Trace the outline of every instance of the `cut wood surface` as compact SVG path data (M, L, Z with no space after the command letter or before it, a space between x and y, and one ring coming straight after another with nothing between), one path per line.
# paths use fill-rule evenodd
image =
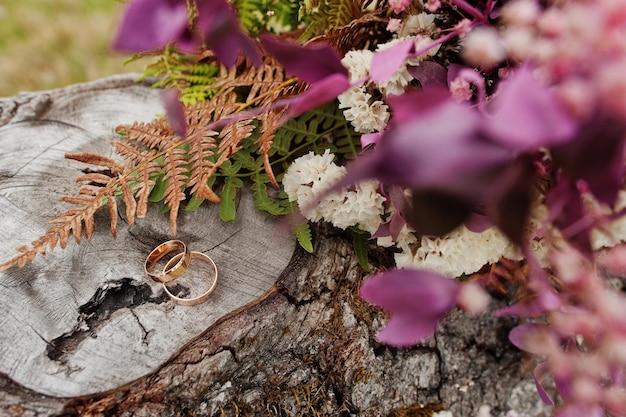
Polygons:
M0 371L21 384L38 392L59 396L83 395L114 388L155 370L187 342L223 316L257 299L270 289L290 259L294 246L288 231L276 226L276 222L255 210L248 193L240 200L238 221L222 223L214 205L205 205L195 212L182 214L177 236L193 250L207 253L219 266L220 279L217 289L209 301L194 307L173 305L160 287L143 272L144 259L154 247L171 238L167 216L159 213L156 204L148 217L129 227L120 227L115 240L108 231L107 209L98 218L100 226L91 242L70 243L65 251L57 248L22 269L11 269L0 275L0 324ZM131 78L124 77L47 93L17 97L25 102L14 107L11 99L3 101L0 134L0 222L3 233L0 252L7 259L15 254L15 246L29 243L45 232L49 221L68 208L57 199L61 194L76 194L75 180L86 166L63 158L65 153L84 151L110 155L114 129L118 124L152 120L163 112L158 91L134 84ZM194 282L200 288L206 283Z
M348 235L324 225L315 229L315 253L311 255L299 249L284 223L254 209L250 193L244 190L238 202L237 221L222 223L214 205L204 205L193 213L181 212L177 237L193 249L214 258L221 276L216 292L206 303L190 307L175 305L143 271L144 258L157 245L172 238L167 218L155 204L145 218L129 226L120 221L116 240L108 232L108 213L100 213L93 240L50 251L22 269L14 268L0 274L0 415L47 416L65 415L98 416L259 416L408 416L446 408L458 416L474 416L481 404L491 405L494 417L515 409L519 416L548 416L536 394L532 380L522 368L522 355L509 344L506 335L515 322L511 319L495 319L489 312L473 318L454 311L443 323L435 338L415 348L400 350L378 344L373 336L386 317L358 298L358 288L366 273L358 264ZM46 231L48 221L67 209L58 196L76 193L75 179L86 166L63 158L65 153L82 151L113 155L109 143L118 124L152 120L162 109L159 92L134 82L130 75L39 93L28 93L0 101L0 260L14 256L16 246L28 244ZM381 269L391 266L389 252L372 249L372 268ZM180 281L174 289L193 293L206 283L196 277L192 282Z

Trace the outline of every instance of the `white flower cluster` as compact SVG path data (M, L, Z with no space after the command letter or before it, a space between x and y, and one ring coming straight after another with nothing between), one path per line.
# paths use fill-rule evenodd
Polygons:
M373 97L370 89L377 89L383 97L402 94L413 78L404 65L391 78L380 84L365 83L355 86L338 96L339 108L343 109L344 116L353 126L358 133L370 133L383 131L390 117L388 106L382 100ZM381 51L393 46L398 42L413 38L418 49L433 41L429 37L414 34L428 30L432 30L433 26L434 16L423 13L422 14L408 17L401 31L401 36L389 42L378 46L377 51ZM372 59L375 52L368 50L354 50L348 52L342 60L343 65L349 70L351 83L363 79L369 75ZM410 61L409 65L419 65L419 61L426 56L436 54L439 48L435 47L430 49L426 54Z
M346 172L345 168L337 165L333 162L334 156L327 149L323 155L316 155L312 152L295 160L284 175L283 185L290 201L296 201L306 218L312 221L325 220L340 228L345 229L351 226L357 226L366 232L375 233L383 219L385 197L378 193L378 181L367 181L360 183L352 190L344 188L336 192L326 193Z
M372 95L366 91L366 85L362 84L351 88L338 96L339 104L339 109L344 109L343 113L346 120L350 121L356 131L360 133L369 133L382 131L386 125L389 118L389 113L388 106L380 100L372 100ZM347 53L342 60L343 65L349 70L351 82L354 82L364 78L369 74L369 70L374 52L367 50L354 50Z
M591 239L592 247L597 250L598 249L614 246L621 242L626 241L626 216L620 216L620 217L606 224L601 225L591 232ZM613 211L606 207L602 207L598 202L593 200L589 196L587 203L588 206L593 209L604 215L621 211L626 207L626 191L623 190L619 193L617 202Z
M325 220L342 229L355 226L374 235L385 217L392 215L395 209L392 205L385 209L385 198L379 192L379 182L366 180L350 190L346 188L328 194L329 189L345 175L346 169L333 163L334 157L327 149L323 155L317 155L311 152L295 160L284 175L283 184L290 201L296 201L306 218L312 221ZM463 225L443 237L420 237L406 224L401 230L395 243L388 237L378 238L377 245L388 247L394 245L400 250L395 255L396 266L400 268L423 268L454 278L464 274L474 274L485 265L497 262L501 258L521 260L521 253L497 228L493 227L479 233L472 232ZM548 266L549 250L554 247L563 247L564 242L554 227L547 223L548 209L542 202L544 196L538 195L534 200L526 230L531 248L541 265ZM626 217L622 217L595 230L592 234L592 244L594 248L611 247L622 241L626 241ZM589 196L586 200L587 210L600 214L609 214L609 209L600 205ZM626 206L626 191L621 191L616 209L617 212Z
M416 250L404 251L396 255L395 259L398 268L424 268L454 278L464 274L474 273L487 264L498 262L501 257L516 258L515 246L496 228L492 227L480 233L473 232L462 225L443 237L422 237Z

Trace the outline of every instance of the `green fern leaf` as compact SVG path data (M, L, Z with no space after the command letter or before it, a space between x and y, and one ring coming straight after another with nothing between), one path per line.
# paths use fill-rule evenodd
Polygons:
M167 180L163 180L162 174L157 180L152 190L148 201L153 202L158 202L162 201L165 197L165 193L167 189L167 184L168 184Z
M313 253L314 249L313 250L312 235L311 230L308 222L304 222L299 224L294 227L294 233L296 237L298 242L303 249L309 253Z
M370 270L368 255L369 241L370 235L368 233L356 228L350 228L353 235L353 244L359 265L367 272Z
M267 212L273 215L281 215L286 214L286 208L272 198L268 194L266 185L269 181L267 175L260 175L258 174L253 177L253 183L252 187L254 196L254 205L259 209Z
M237 189L243 187L243 181L236 177L226 177L220 196L221 200L219 207L219 214L221 219L225 222L233 221L236 217L236 197Z

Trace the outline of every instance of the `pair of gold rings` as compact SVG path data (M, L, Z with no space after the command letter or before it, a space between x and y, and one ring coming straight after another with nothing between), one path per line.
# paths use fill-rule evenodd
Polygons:
M206 301L216 288L218 279L218 272L215 262L208 256L200 252L190 251L184 242L177 240L170 240L159 245L151 252L146 259L144 267L146 273L156 281L162 283L164 290L173 301L182 305L195 305ZM213 268L215 272L215 277L213 282L207 291L196 297L190 298L181 298L171 293L166 284L180 277L190 266L193 259L198 259L210 264ZM162 258L175 251L179 251L166 264L160 273L154 272L156 266Z

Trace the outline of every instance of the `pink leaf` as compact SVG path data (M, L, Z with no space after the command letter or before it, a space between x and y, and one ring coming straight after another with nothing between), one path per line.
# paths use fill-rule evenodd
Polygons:
M304 46L278 39L277 37L265 34L261 36L261 42L263 46L271 55L275 57L288 73L310 84L318 82L332 75L342 75L347 79L349 75L348 70L343 66L337 53L332 47L322 44Z
M392 317L385 327L378 333L378 337L382 342L397 346L408 346L416 344L430 336L434 333L438 321L442 318L454 307L459 289L459 283L442 275L428 271L403 269L389 271L369 278L363 284L360 290L360 295L367 301L382 308L390 313Z
M402 41L389 48L376 53L372 60L370 72L371 80L375 83L381 83L392 77L405 63L410 53L414 51L415 47L415 43L414 40L408 39L409 40Z
M182 139L186 138L187 132L187 121L184 108L180 101L180 94L178 90L174 89L165 90L162 95L167 118L171 127L178 136Z
M128 4L119 32L113 44L114 49L121 52L140 52L160 48L171 42L178 40L186 32L188 19L185 0L134 0Z

